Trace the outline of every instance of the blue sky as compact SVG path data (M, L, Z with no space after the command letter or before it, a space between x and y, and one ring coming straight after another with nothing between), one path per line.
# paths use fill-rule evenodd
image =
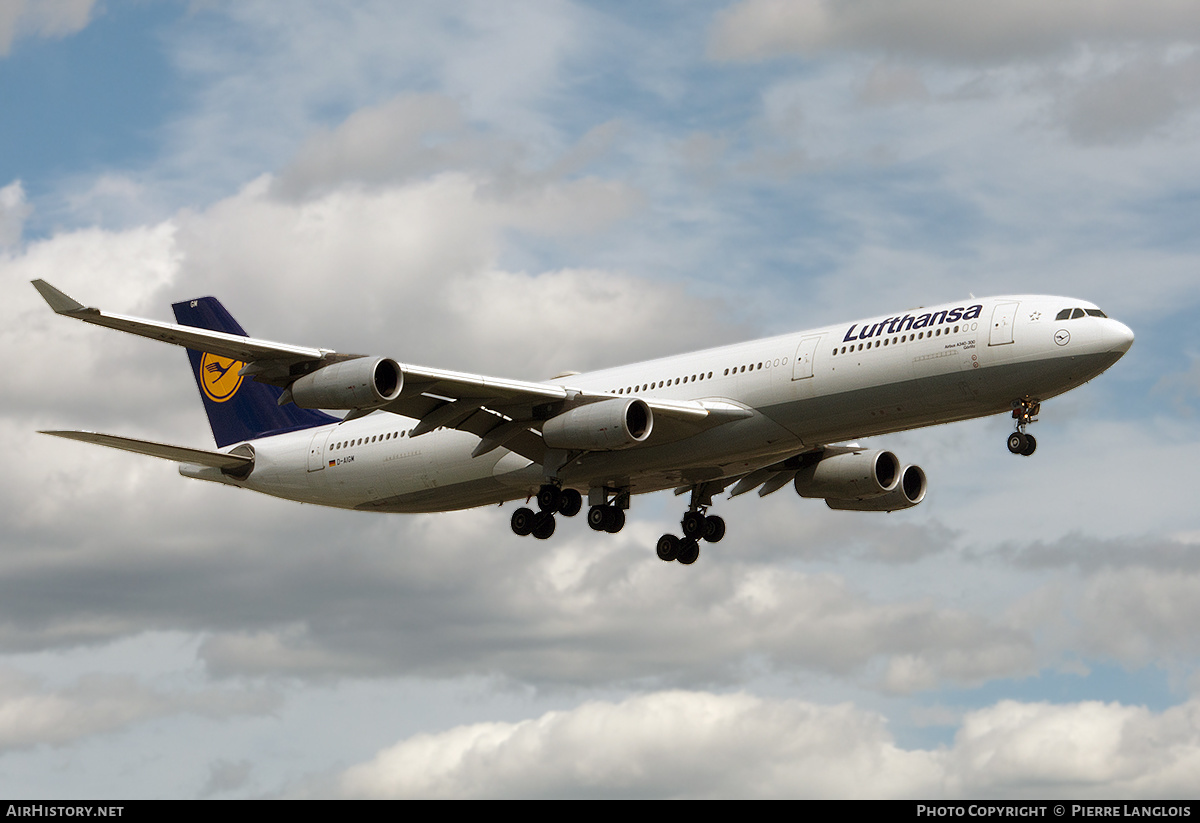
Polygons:
M867 4L819 0L644 4L316 3L28 0L0 10L0 310L10 349L28 352L9 369L0 418L13 466L0 500L0 792L30 797L479 796L1171 796L1195 793L1187 765L1200 751L1195 493L1200 287L1197 233L1200 13L1170 0L1110 3L1007 1L980 7L943 0ZM523 379L610 365L977 294L1054 293L1092 300L1136 330L1134 349L1105 376L1044 406L1035 458L1015 461L1002 446L1010 421L992 418L885 437L879 443L926 468L932 488L921 507L888 516L834 512L789 492L718 502L731 534L688 570L657 562L652 543L679 515L669 494L638 499L620 536L564 527L544 546L511 537L507 507L443 515L374 517L286 503L184 480L168 464L33 436L38 428L86 428L205 447L211 439L180 352L54 318L27 282L37 277L112 311L167 319L171 301L216 293L253 335Z

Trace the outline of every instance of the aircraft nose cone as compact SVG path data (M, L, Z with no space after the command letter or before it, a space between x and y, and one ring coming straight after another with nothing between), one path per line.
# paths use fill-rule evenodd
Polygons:
M1123 354L1128 351L1134 340L1134 334L1130 328L1119 321L1111 320L1105 331L1105 339L1108 344L1111 351L1116 351Z

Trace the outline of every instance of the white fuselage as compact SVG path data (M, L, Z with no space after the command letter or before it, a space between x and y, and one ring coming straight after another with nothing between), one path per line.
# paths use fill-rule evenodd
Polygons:
M1116 320L1092 315L1056 321L1063 308L1095 310L1095 305L1071 297L1013 296L967 300L551 380L585 393L673 400L719 400L745 408L749 415L693 434L654 435L634 448L583 453L557 472L564 485L585 491L602 487L639 493L740 475L819 445L1006 412L1021 398L1043 400L1072 389L1106 370L1131 346L1133 332ZM349 422L253 440L255 468L244 482L210 469L183 465L181 473L304 502L379 511L445 511L525 498L544 481L543 467L502 447L472 458L480 438L451 428L411 437L416 421L388 413L376 413Z

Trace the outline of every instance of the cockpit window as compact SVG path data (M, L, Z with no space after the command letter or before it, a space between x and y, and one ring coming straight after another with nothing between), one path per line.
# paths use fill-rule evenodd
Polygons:
M1062 310L1057 314L1055 319L1059 321L1071 319L1077 319L1086 316L1090 316L1104 318L1108 317L1101 310L1093 308L1086 309L1080 308L1068 308Z

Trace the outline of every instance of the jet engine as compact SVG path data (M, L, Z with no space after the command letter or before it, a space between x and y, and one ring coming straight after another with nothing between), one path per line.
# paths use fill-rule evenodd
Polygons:
M892 452L885 450L853 452L830 455L799 470L795 476L794 485L797 492L801 497L859 501L884 495L896 489L900 478L900 463Z
M918 504L923 500L927 487L926 476L922 469L915 465L907 465L902 471L900 481L892 491L864 500L827 498L826 503L831 509L861 511L894 511L909 508Z
M400 395L403 385L403 373L398 363L388 358L371 358L367 357L333 363L296 380L290 387L291 399L298 407L318 409L375 409L393 400Z
M545 422L542 431L544 442L550 448L574 450L612 450L626 448L645 441L650 435L653 425L652 411L644 401L636 398L606 400L581 406L563 413Z

